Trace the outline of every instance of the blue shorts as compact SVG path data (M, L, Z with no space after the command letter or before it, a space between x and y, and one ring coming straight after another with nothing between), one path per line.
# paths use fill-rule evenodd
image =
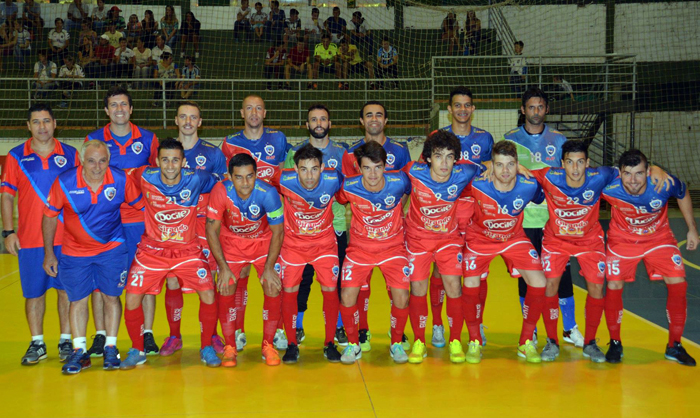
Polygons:
M43 268L43 262L45 254L43 246L38 248L20 249L18 252L18 260L20 277L23 295L27 299L40 297L45 294L48 289L53 288L59 290L63 290L64 288L60 280L60 274L55 278L48 275ZM61 257L61 246L54 246L54 252L60 263Z
M128 257L126 245L122 244L115 248L97 255L85 257L79 257L63 255L60 260L58 269L69 300L73 302L86 298L96 289L109 296L121 296L126 283L128 266L127 261Z
M141 222L134 223L129 223L123 224L123 227L125 235L125 244L127 248L128 254L128 266L131 266L135 256L137 250L137 246L140 242L142 237L145 232L145 223Z

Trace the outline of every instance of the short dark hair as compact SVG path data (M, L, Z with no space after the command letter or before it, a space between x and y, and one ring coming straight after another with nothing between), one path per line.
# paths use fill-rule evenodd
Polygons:
M279 1L277 0L272 0L271 3L273 5L279 6Z
M524 48L524 42L522 41L516 41L515 43L514 41L514 46L518 46L518 45L522 48Z
M108 106L108 102L109 98L120 95L124 95L127 96L129 105L131 107L133 107L132 97L127 88L121 85L117 84L109 88L104 98L104 107L107 108Z
M361 162L362 158L368 158L371 162L376 163L381 163L385 165L387 160L387 155L386 151L381 144L375 141L370 141L355 149L354 154L357 161L359 167L361 167Z
M55 23L59 22L60 21L62 23L64 23L64 20L62 18L58 17L57 17L54 22Z
M66 55L64 58L65 61L68 62L74 63L75 61L73 56L71 55Z
M522 106L525 107L527 102L532 98L539 98L544 101L546 106L548 106L548 96L544 91L537 87L530 87L523 93L522 100Z
M257 172L257 165L255 160L250 154L244 153L240 153L235 155L229 160L228 167L228 172L231 176L235 167L242 167L252 165L254 170L252 171Z
M383 37L382 40L382 42L390 42L390 41L388 37Z
M349 42L347 38L348 37L343 37L343 39L341 39L340 43L341 45L348 44L349 46Z
M424 161L430 166L430 162L428 160L432 155L434 151L442 149L455 152L454 153L456 161L460 158L461 150L461 143L454 133L443 130L437 130L428 136L427 140L425 142L421 155Z
M374 100L370 100L363 104L363 105L360 111L360 118L362 119L364 115L364 109L369 105L377 105L382 107L384 113L384 117L388 119L388 113L383 103L379 101Z
M311 12L312 14L315 13L320 13L319 9L315 7L313 7Z
M290 16L293 15L299 15L299 11L297 9L293 8L290 11Z
M181 142L171 137L167 137L165 140L161 141L158 147L158 155L160 155L161 150L180 150L184 158L184 148Z
M648 161L646 155L638 149L633 148L624 152L620 157L618 165L621 171L624 167L634 167L638 165L643 163L646 170L648 167Z
M362 18L362 13L360 11L356 11L354 12L353 12L352 16L355 17Z
M464 86L458 86L451 90L449 103L451 106L453 97L457 95L463 95L467 96L471 99L473 99L473 97L472 93L470 89Z
M37 55L42 55L48 58L48 51L45 49L40 49L39 51L38 49Z
M496 155L509 156L513 157L517 163L518 160L516 144L511 141L504 140L497 142L494 146L492 150L492 157L495 157Z
M163 52L161 56L161 60L163 61L168 59L172 57L173 56L172 53L168 52Z
M316 148L309 143L307 143L296 151L293 158L295 164L297 167L302 160L307 160L314 159L318 161L321 166L323 163L323 155L322 151Z
M321 38L322 40L325 39L329 39L329 40L331 39L330 35L326 32L324 30L324 32Z
M191 106L197 108L201 117L201 109L200 105L196 102L192 101L182 101L178 104L177 111L179 111L179 108L183 106Z
M262 6L261 2L256 2L255 5L256 6L260 5L262 8Z
M572 139L566 141L562 146L562 157L565 158L568 153L584 153L587 160L588 158L588 144L583 140L578 140Z
M194 56L190 55L186 55L184 58L185 61L189 60L192 64L195 64L196 60Z
M330 112L328 108L323 104L318 103L310 106L307 113L307 120L308 118L308 113L309 113L314 110L323 110L327 113L329 120L330 118Z
M51 117L51 119L55 119L53 111L50 105L46 103L42 103L40 102L32 105L28 110L27 117L27 121L31 121L31 119L32 113L37 112L45 111L48 112Z
M126 42L128 40L124 37L121 37L119 40L120 44L122 41Z
M340 8L336 6L336 7L333 8L333 12L337 11L335 10L340 11Z

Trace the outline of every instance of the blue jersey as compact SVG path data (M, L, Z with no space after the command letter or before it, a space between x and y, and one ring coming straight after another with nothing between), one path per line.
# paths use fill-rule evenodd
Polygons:
M185 150L185 163L184 168L189 168L193 170L203 170L214 175L220 180L224 178L227 171L226 159L222 151L216 146L206 141L199 139L195 146L188 150Z
M472 126L469 135L465 136L460 135L456 135L460 141L461 147L461 154L458 160L460 162L469 162L477 164L480 164L484 161L490 161L494 142L492 135L488 132L482 129ZM452 132L452 125L442 128L442 130Z
M400 170L411 161L410 153L406 144L391 139L387 137L383 146L387 153L387 160L385 170L388 171ZM365 144L365 140L362 139L350 147L347 154L343 156L342 169L342 173L346 176L361 174L360 169L354 154L355 149Z
M263 128L263 134L258 140L251 140L245 137L243 130L227 137L222 145L222 150L228 162L235 155L242 152L250 154L256 159L257 167L257 177L262 180L275 185L279 182L279 177L285 161L288 143L286 137L282 132L268 128Z

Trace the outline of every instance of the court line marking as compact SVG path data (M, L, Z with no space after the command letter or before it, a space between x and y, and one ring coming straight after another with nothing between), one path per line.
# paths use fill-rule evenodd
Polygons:
M14 274L19 272L18 268L17 270L15 270L5 275L0 277L0 281L1 281L9 276L14 275Z
M375 407L373 403L371 395L365 379L364 373L363 373L361 365L359 361L356 361L357 365L358 368L362 377L362 379L372 410L373 413L375 417L378 417Z
M688 266L697 270L700 270L700 266L690 262L684 258L682 256L683 263ZM679 248L684 244L685 244L687 240L683 240L677 244Z

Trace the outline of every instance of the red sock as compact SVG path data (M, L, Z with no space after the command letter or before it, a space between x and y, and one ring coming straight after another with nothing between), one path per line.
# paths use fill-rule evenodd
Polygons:
M368 316L369 300L371 292L369 285L366 287L361 287L358 297L357 307L359 308L359 329L369 329L368 322Z
M523 345L528 340L532 340L533 332L542 313L545 297L545 287L538 288L527 285L527 292L523 307L523 325L520 337L519 345Z
M622 295L623 289L614 290L609 288L606 291L604 306L605 312L606 322L610 336L610 339L620 341L620 331L623 312L623 302Z
M433 326L443 325L442 316L442 310L445 293L443 282L441 277L435 277L434 272L430 279L430 300Z
M218 319L221 324L222 332L226 345L235 346L235 341L236 319L237 314L235 306L235 295L223 296L217 293L218 315Z
M558 295L552 296L545 296L544 307L542 312L542 316L548 338L554 340L558 344L557 330L559 315L559 308Z
M217 319L217 303L207 304L201 301L200 302L199 317L201 333L200 332L201 344L201 349L211 345L212 345L212 337L216 331Z
M391 343L401 343L409 313L409 309L405 308L401 309L392 304L391 311ZM427 308L426 313L427 315Z
M323 299L323 309L325 325L325 340L324 345L334 341L336 327L339 310L339 299L337 289L330 291L322 291Z
M340 304L340 312L348 339L349 343L359 344L359 332L358 327L359 317L359 313L356 305L350 307L346 307Z
M132 347L142 352L144 351L144 341L143 337L144 331L144 315L142 305L137 308L132 310L126 309L124 313L126 327L132 343Z
M481 307L481 311L479 317L478 316L479 321L479 325L483 323L483 319L485 308L485 304L487 296L488 290L488 284L487 280L481 280L479 289L480 289L479 295L479 299Z
M414 335L415 341L420 341L425 343L425 337L428 313L427 296L416 296L411 294L409 298L409 308L410 319Z
M589 293L586 300L585 313L586 330L585 328L585 343L587 344L591 341L596 339L597 330L601 321L602 316L605 304L605 300L603 298L599 299L592 298Z
M462 288L462 305L463 315L466 322L469 334L469 342L478 340L480 345L483 344L479 327L481 315L481 310L479 297L480 291L480 287L476 287L472 288L464 286Z
M667 315L669 322L669 341L668 346L671 347L676 342L680 343L687 317L687 289L688 283L685 281L681 283L671 284L667 284L668 294L666 307Z
M297 301L298 291L292 292L282 291L282 317L284 324L283 326L286 331L287 337L289 343L298 344L296 337L296 321L298 309ZM279 329L279 325L275 326Z
M281 314L282 296L279 295L275 297L264 295L263 318L263 342L267 341L272 346L274 336Z
M236 318L236 329L240 329L242 333L245 332L245 315L248 298L247 285L248 287L248 277L240 277L238 281L235 296Z
M180 288L176 289L169 289L166 285L165 301L166 314L170 329L170 336L181 338L181 333L180 329L182 309L184 305L183 294Z
M447 297L446 311L450 328L450 342L456 340L461 342L461 335L464 323L464 319L462 307L462 302L460 297L453 298Z

